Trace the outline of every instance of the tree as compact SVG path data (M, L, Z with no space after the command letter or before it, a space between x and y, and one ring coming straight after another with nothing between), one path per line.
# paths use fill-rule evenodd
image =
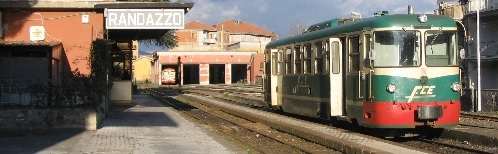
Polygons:
M141 40L141 42L147 46L151 46L153 45L158 46L164 48L169 48L176 47L177 45L177 37L173 35L175 31L173 30L168 30L163 36L157 39L153 39Z
M290 31L288 37L289 37L301 34L306 31L306 30L308 26L297 21L295 21L292 25L291 23Z
M158 46L164 48L169 48L176 47L177 45L177 38L178 37L174 36L174 30L169 30L161 37L156 39L152 39L142 40L140 41L147 46L154 46L152 45ZM127 0L130 2L172 2L169 0ZM175 2L182 2L182 0L178 0Z

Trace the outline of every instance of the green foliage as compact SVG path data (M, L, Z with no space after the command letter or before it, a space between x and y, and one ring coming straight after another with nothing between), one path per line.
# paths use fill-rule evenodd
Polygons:
M149 47L152 46L158 46L164 48L162 49L168 48L172 48L177 46L177 38L178 37L174 36L174 30L170 30L166 32L161 38L155 39L139 40L147 46ZM127 0L130 2L172 2L169 0ZM177 0L174 2L178 3L182 3L185 1L181 0Z
M111 66L111 54L112 48L109 41L105 40L99 39L92 42L92 45L90 53L89 62L90 67L91 71L90 77L91 81L93 84L93 90L96 94L100 96L105 94L107 92L108 84L107 77L108 79L108 73Z
M90 54L87 60L89 61L90 74L83 74L77 69L70 73L64 74L60 81L58 80L6 80L1 82L8 83L6 89L13 89L7 91L13 91L14 96L24 96L16 99L15 97L9 98L12 103L0 105L1 106L20 106L43 107L51 106L52 107L95 106L99 109L101 104L108 95L110 85L107 78L111 63L111 50L112 52L111 42L99 39L92 42ZM29 102L25 102L25 98L29 98ZM25 96L27 92L29 95Z
M142 44L143 43L147 46L153 46L153 45L161 47L164 49L165 48L170 48L177 47L177 36L174 36L174 30L169 30L169 31L165 33L162 37L158 39L155 39L141 40Z

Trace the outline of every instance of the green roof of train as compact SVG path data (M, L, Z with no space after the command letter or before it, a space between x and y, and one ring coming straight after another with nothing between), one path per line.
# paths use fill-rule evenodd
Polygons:
M331 25L330 27L318 30L313 31L298 35L282 39L277 40L269 43L266 47L267 49L274 48L278 46L311 40L317 39L339 34L376 28L391 27L404 27L411 26L424 28L425 27L456 27L456 23L451 17L439 15L427 15L428 20L424 23L418 22L418 14L397 14L393 15L386 15L368 18L352 22L350 22L340 25ZM334 19L326 21L314 25L320 25L334 20Z

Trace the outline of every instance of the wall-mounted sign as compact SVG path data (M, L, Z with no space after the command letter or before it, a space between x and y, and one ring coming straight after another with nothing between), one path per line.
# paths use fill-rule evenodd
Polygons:
M89 22L89 15L87 14L83 15L82 16L82 23L84 24L88 24Z
M43 26L31 26L30 29L30 40L33 41L41 41L45 40L45 30Z
M184 9L107 9L106 20L106 28L109 29L184 29Z

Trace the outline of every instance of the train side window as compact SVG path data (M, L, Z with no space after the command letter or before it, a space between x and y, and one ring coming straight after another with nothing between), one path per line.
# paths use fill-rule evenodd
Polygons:
M368 34L366 34L365 37L365 49L364 54L368 54L371 55L371 36ZM365 67L370 67L371 65L371 61L370 56L364 56L368 58L365 59L365 64L364 62Z
M309 43L307 44L305 44L304 49L304 74L310 74L311 72L311 57L312 53L311 44Z
M323 48L324 48L323 54L325 58L324 57L325 69L325 73L329 73L330 69L330 57L329 53L330 55L329 47L330 45L328 41L326 41Z
M278 51L278 59L277 57L278 61L278 67L277 65L278 69L278 74L280 75L284 74L283 68L284 70L284 64L283 51L284 50L280 49Z
M332 68L332 73L337 74L341 73L340 72L340 59L341 59L340 55L340 51L341 51L339 42L332 42L331 46Z
M320 42L316 42L315 45L315 64L314 62L315 68L315 74L322 74L323 63L322 56L323 48L321 40Z
M294 74L300 74L301 70L301 59L300 46L298 45L299 46L295 46L294 49Z
M292 51L291 47L287 47L285 51L285 74L289 74L293 73L291 71L292 62L291 55Z
M272 57L271 61L272 59L271 65L272 63L272 75L277 75L278 64L277 61L277 54L275 51L273 54L272 52Z
M360 60L360 55L359 46L360 48L359 40L359 36L355 36L353 37L349 37L349 43L348 41L349 47L349 72L356 72L360 70L360 64L359 66Z

